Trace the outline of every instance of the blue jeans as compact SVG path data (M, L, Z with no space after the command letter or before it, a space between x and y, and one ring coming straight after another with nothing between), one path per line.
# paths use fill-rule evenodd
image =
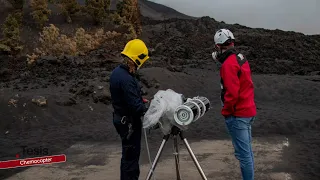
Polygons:
M254 117L248 118L244 118L232 116L230 116L225 118L226 125L229 133L232 139L232 143L234 148L235 157L239 160L241 169L242 179L245 180L254 180L254 157L251 144L252 140L251 129L251 124L253 123Z

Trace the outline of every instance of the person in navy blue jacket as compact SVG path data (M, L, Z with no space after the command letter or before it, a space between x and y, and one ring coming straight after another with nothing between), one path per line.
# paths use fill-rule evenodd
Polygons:
M120 180L138 180L140 173L139 162L141 146L141 137L142 125L141 118L147 110L144 100L141 94L141 89L135 75L136 71L149 59L148 49L143 41L139 39L135 39L128 42L121 53L124 59L123 63L114 69L110 77L110 89L112 104L114 110L113 115L113 123L122 140L122 155L120 168L121 170Z

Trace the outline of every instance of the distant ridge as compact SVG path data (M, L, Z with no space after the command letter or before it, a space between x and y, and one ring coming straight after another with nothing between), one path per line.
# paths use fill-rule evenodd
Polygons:
M146 17L148 17L155 20L160 20L172 18L185 19L196 19L195 17L189 16L182 13L174 9L161 4L160 4L146 0L139 0L140 10L142 15Z

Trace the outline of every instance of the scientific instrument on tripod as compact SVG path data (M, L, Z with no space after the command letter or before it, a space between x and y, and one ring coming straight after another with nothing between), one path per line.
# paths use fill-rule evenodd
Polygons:
M176 176L177 180L181 180L180 166L179 161L179 157L178 136L180 137L187 149L199 173L203 180L207 180L207 179L201 167L188 142L186 138L183 133L183 131L187 130L189 125L197 121L207 113L210 108L210 103L208 99L204 97L199 96L191 98L186 98L181 94L179 94L170 89L165 91L161 90L157 92L154 96L154 98L151 102L149 108L144 117L143 122L143 128L152 128L158 125L163 133L164 134L162 142L153 163L151 162L149 149L148 148L147 140L146 139L147 149L149 156L150 163L152 164L147 176L145 180L150 180L153 175L158 162L165 146L170 137L173 137L174 152L176 171ZM146 133L145 138L147 139Z

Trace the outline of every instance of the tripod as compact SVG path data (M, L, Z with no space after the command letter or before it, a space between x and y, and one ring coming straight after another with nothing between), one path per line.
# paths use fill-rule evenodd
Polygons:
M180 170L179 161L179 156L178 141L177 136L179 135L181 139L184 143L198 170L203 180L207 180L207 179L202 169L193 152L187 140L183 135L183 133L178 127L174 126L173 126L171 130L171 133L167 135L164 135L162 142L156 156L151 168L147 176L146 180L150 180L152 176L160 157L162 153L164 147L166 143L171 135L173 136L174 144L174 151L176 170L177 180L181 180Z

